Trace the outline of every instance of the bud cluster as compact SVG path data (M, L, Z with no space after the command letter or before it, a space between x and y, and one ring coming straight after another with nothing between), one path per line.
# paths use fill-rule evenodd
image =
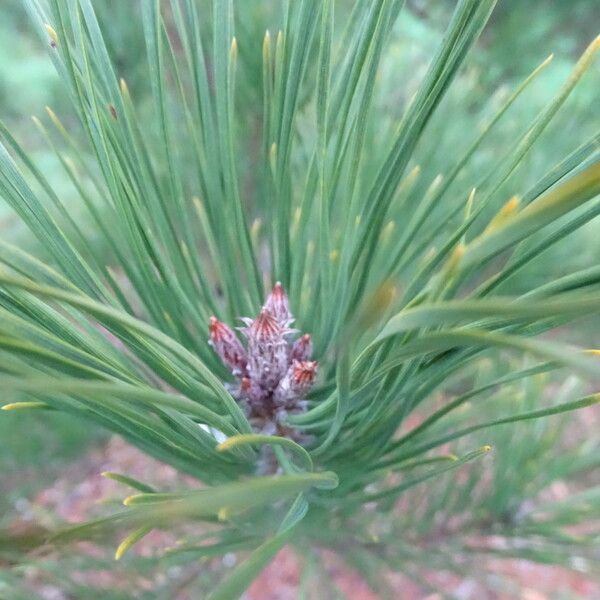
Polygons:
M310 335L304 334L292 342L290 338L299 332L290 327L294 320L289 308L288 296L279 281L273 288L259 314L255 319L243 318L244 327L239 328L248 343L244 346L233 330L215 317L210 317L209 330L209 342L224 364L236 379L236 384L232 388L232 393L244 409L255 431L263 433L296 437L284 424L286 416L304 411L306 404L304 398L313 385L317 374L317 362L311 360L312 346Z

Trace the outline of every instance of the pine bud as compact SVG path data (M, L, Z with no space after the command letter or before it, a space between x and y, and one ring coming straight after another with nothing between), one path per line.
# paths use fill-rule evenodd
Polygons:
M289 308L289 302L288 297L281 283L277 282L267 298L263 308L267 310L272 314L282 327L287 327L293 320L293 316Z
M303 334L293 345L291 351L290 359L293 361L298 361L300 362L309 360L311 357L313 349L312 344L311 336L308 334Z
M318 368L318 363L315 361L294 361L284 376L275 390L274 395L275 403L280 406L287 404L289 402L295 402L306 394L315 382Z
M268 390L273 390L285 373L289 362L289 347L284 337L286 330L269 310L263 308L260 314L249 326L245 331L248 338L248 365L250 377L264 388Z
M216 352L223 362L231 371L234 376L244 376L247 371L248 360L246 351L232 329L212 315L210 318L209 330L210 338L209 342L214 348Z
M316 380L317 362L310 360L313 349L310 335L304 334L293 343L287 339L298 330L289 328L294 318L289 309L288 298L281 284L277 283L267 298L259 315L255 319L241 317L244 326L239 328L247 339L246 350L230 328L212 316L210 322L210 342L222 360L237 377L237 383L225 384L246 415L254 432L270 435L281 435L305 444L308 439L305 435L296 431L287 424L287 416L304 413L308 405L304 398Z

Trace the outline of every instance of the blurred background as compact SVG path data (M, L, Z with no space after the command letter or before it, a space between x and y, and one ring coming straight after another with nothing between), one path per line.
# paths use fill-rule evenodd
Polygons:
M438 134L425 136L428 143L419 149L423 171L442 174L459 148L466 147L473 136L467 135L497 109L512 89L552 52L555 59L497 131L470 168L486 163L493 152L505 152L562 84L580 53L598 32L599 0L501 0L477 47L430 126ZM0 414L0 527L10 526L16 520L40 519L55 510L68 519L103 493L89 481L105 468L128 465L129 472L157 472L158 466L144 462L138 453L87 424L56 414ZM0 11L0 118L31 154L59 192L73 194L56 163L56 158L30 117L44 114L44 106L49 105L69 124L70 105L47 55L47 47L33 34L19 0L2 0ZM453 9L452 0L409 0L380 69L378 102L382 111L394 120L405 98L410 97L424 71ZM598 69L590 76L586 76L519 170L517 181L526 189L539 176L598 129ZM136 1L93 0L119 74L125 77L142 111L148 90L144 78L144 44ZM240 14L237 30L240 48L239 84L256 93L256 105L244 107L250 124L259 120L261 79L260 50L263 33L276 12L271 2L236 0ZM560 244L510 283L517 293L532 278L563 274L575 267L595 263L600 253L598 223L591 224ZM40 255L44 253L0 200L0 236ZM50 595L54 587L41 585L38 591L43 598L95 597L85 584L71 583L74 596ZM157 475L171 482L176 476L167 468ZM335 10L346 11L351 2L337 1ZM131 598L126 588L109 597ZM124 568L119 575L126 582L130 576ZM149 590L145 598L159 597ZM531 596L531 600L543 600L544 596ZM101 246L90 250L102 253Z

